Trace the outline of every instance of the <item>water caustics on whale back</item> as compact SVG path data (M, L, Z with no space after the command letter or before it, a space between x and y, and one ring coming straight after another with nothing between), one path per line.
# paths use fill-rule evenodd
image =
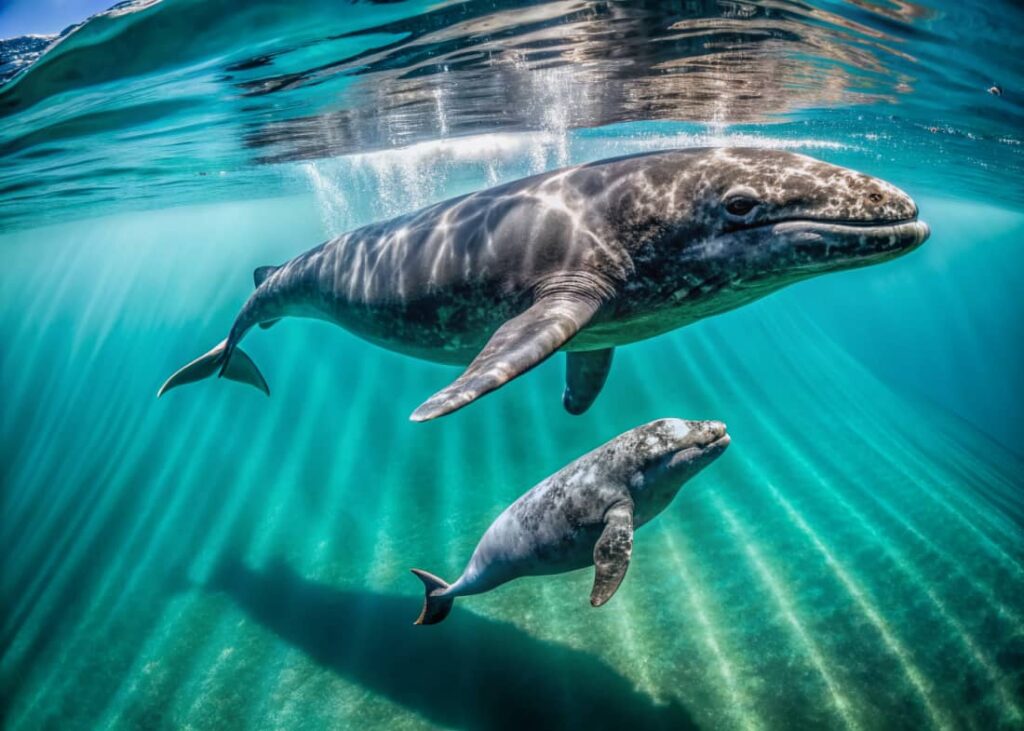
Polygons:
M574 415L587 411L605 382L615 346L639 341L735 308L807 277L888 260L914 249L929 236L910 196L884 181L785 151L727 148L646 153L558 170L446 201L416 212L345 234L277 266L261 267L254 272L255 292L243 306L225 341L172 374L157 394L217 374L269 391L263 376L238 344L253 326L269 327L289 314L324 319L398 352L436 361L469 365L458 379L423 403L410 418L422 422L453 412L528 371L559 350L569 350L564 406Z

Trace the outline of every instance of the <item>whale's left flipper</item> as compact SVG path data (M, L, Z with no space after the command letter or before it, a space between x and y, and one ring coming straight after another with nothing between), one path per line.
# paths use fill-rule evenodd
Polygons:
M595 579L591 597L592 606L599 607L608 601L616 591L624 578L629 565L633 539L633 502L615 504L605 515L605 527L594 548Z
M168 391L178 386L204 379L221 370L228 340L224 340L208 352L179 369L162 385L157 394L158 398ZM232 351L223 374L228 379L254 386L269 396L269 386L257 367L247 354L236 346Z
M410 417L414 422L426 421L453 412L529 370L553 354L590 321L600 306L600 301L589 298L571 298L565 295L540 298L526 311L503 324L492 336L487 344L458 379L423 403Z

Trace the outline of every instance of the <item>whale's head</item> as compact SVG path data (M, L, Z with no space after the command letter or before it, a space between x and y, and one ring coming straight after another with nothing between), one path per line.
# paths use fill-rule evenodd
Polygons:
M698 150L688 157L679 152L674 203L679 211L678 226L659 249L659 259L678 262L682 288L673 294L676 300L698 298L724 291L745 291L756 297L813 275L879 263L903 255L923 243L930 233L926 224L918 219L918 208L908 194L883 180L798 154L777 150L738 148Z
M673 418L657 420L636 428L626 434L627 442L623 446L631 455L634 461L628 478L630 491L636 504L636 511L646 520L664 508L672 499L684 483L721 456L731 442L724 423L717 421L692 421Z

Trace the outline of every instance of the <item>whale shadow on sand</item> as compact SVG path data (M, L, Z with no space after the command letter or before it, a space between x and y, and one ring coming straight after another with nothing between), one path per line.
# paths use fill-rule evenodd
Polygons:
M588 653L534 637L511 624L488 619L459 607L447 623L433 626L412 626L421 601L415 597L339 590L304 579L280 561L263 570L252 570L236 559L222 562L205 588L226 594L248 615L324 667L418 713L432 723L460 729L505 729L576 728L691 729L697 726L688 712L676 702L660 704L636 689L633 683L604 661Z

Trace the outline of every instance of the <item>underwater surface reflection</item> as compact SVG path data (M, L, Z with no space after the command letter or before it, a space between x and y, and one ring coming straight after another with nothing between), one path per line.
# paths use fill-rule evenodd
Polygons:
M926 169L939 187L950 182L1020 203L1023 199L1024 125L1024 67L1019 60L1024 18L1011 0L987 3L700 0L627 2L579 0L362 3L353 8L321 0L236 2L232 0L134 0L65 33L46 53L0 88L0 194L6 198L0 221L21 227L116 207L151 207L180 202L298 192L306 187L279 164L398 147L418 142L485 133L550 133L642 120L748 125L790 123L781 135L814 136L854 145L868 132L872 151ZM1006 91L997 97L985 91L996 82Z

